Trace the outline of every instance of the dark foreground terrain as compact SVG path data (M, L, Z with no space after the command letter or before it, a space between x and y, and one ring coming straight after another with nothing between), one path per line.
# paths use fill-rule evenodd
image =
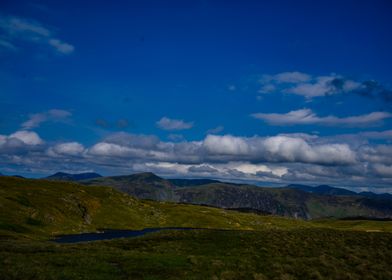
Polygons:
M329 219L306 221L274 216L266 216L201 206L139 200L107 187L87 187L72 183L55 182L14 178L0 178L0 279L392 279L392 221L343 220ZM195 227L207 229L187 230L170 230L157 232L138 237L72 244L60 244L53 242L53 237L60 234L71 234L96 231L101 228L126 229L140 229L149 227Z
M69 245L61 245L52 243L27 240L2 240L0 244L1 274L3 279L392 279L392 235L388 233L377 233L331 230L326 229L294 229L290 230L244 231L220 231L202 230L153 233L147 236L130 239L121 239Z

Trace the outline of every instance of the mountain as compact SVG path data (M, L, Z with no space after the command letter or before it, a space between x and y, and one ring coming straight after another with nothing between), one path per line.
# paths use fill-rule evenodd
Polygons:
M248 185L235 185L224 183L214 183L201 186L177 189L175 193L179 202L186 203L200 204L233 209L252 209L266 213L283 216L306 218L310 217L303 202L304 198L309 195L304 192L296 190L287 189L284 193L284 197L280 197L280 193L271 188L264 188Z
M287 188L290 188L299 189L306 192L324 195L357 195L357 193L346 189L333 187L326 185L322 185L315 187L313 187L305 185L296 184L292 184L287 186Z
M315 187L305 185L297 184L291 184L286 187L288 188L299 189L306 192L311 193L313 193L323 195L349 196L359 196L377 199L385 199L392 200L392 194L384 193L378 194L371 192L363 192L357 193L346 189L333 187L326 185L322 185Z
M297 187L277 188L260 187L251 185L244 185L225 183L208 179L204 185L202 180L172 179L168 180L148 172L124 176L104 177L81 181L84 185L93 185L110 186L139 198L211 206L230 209L244 209L248 211L267 213L283 216L310 219L329 217L353 217L360 216L372 218L392 218L392 205L384 200L361 196L351 191L327 186L320 186L309 190L306 185L301 189Z
M21 178L25 178L23 176L19 175L5 175L1 173L0 174L0 178L2 176L6 177L7 176Z
M392 200L392 194L386 193L377 194L372 192L361 192L359 193L358 194L358 195L365 196L371 198L383 199Z
M174 189L177 187L168 180L164 179L150 172L145 172L131 175L119 176L104 177L96 178L88 180L81 181L81 183L86 185L107 186L113 187L121 191L134 196L138 198L144 199L148 199L166 201L174 201Z
M388 218L392 217L392 205L389 201L358 196L323 195L305 192L301 190L289 188L269 188L246 185L236 186L220 183L188 188L177 189L175 192L179 202L202 204L226 208L249 208L277 215L308 219L312 219L330 217L337 217L335 218L360 216L365 217L371 217Z
M222 183L221 181L209 179L168 179L171 183L177 187L188 187L197 186L215 183Z
M78 181L102 177L101 175L93 172L89 172L73 174L62 172L58 172L54 174L44 178L44 179L62 181Z
M38 236L49 238L54 235L87 232L94 232L100 229L139 229L155 227L184 227L230 229L240 229L245 230L271 228L271 222L277 221L273 228L303 227L308 225L303 221L295 221L277 217L269 217L209 207L172 203L164 203L148 200L140 200L109 187L99 187L85 186L78 183L37 179L24 179L5 176L0 178L0 238L7 235L24 237L28 236L34 238ZM149 174L143 174L141 176L149 176Z

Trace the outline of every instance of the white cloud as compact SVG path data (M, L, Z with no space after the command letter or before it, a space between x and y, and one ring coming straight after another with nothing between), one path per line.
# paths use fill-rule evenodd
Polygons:
M257 92L260 93L265 94L274 92L277 89L275 85L271 84L266 84L261 87L261 89Z
M89 154L98 156L113 157L124 157L129 156L130 152L132 151L131 148L111 143L101 142L96 144L89 149Z
M56 145L52 148L51 147L50 152L53 152L58 155L73 156L82 156L85 150L85 149L83 145L77 142L69 142L65 143L61 143Z
M0 16L0 28L1 28L8 33L15 36L33 36L33 35L41 37L48 37L52 34L48 29L42 26L39 22L22 18L10 16Z
M297 162L323 164L348 164L353 163L357 160L355 154L347 144L312 144L301 138L283 136L265 137L253 137L249 138L241 137L237 137L229 135L220 136L214 135L208 135L204 141L203 146L211 157L218 156L228 156L232 160L249 160L255 162Z
M276 176L280 177L287 173L287 168L283 167L274 167L268 166L264 164L252 164L248 162L240 162L238 163L232 162L228 164L229 169L231 169L239 171L246 174L256 175L259 173L270 173Z
M310 80L311 80L311 76L305 73L297 72L299 71L296 71L292 72L285 72L274 75L264 75L261 80L262 83L274 82L281 83L295 83L306 82Z
M21 130L23 131L18 131L10 135L9 135L8 139L10 139L14 138L19 140L23 142L24 144L29 145L38 145L43 144L43 140L40 138L38 134L32 131L25 131Z
M50 45L54 47L57 51L63 54L69 54L73 52L75 48L70 44L60 41L62 40L56 39L50 39L49 42Z
M374 112L367 114L355 116L345 117L341 118L334 116L319 117L310 109L301 109L288 112L283 114L273 113L256 113L251 115L255 118L262 120L269 124L276 125L315 125L338 126L370 126L379 124L385 119L392 117L392 114L385 112Z
M213 135L208 135L204 141L203 146L206 150L208 152L212 154L231 155L246 155L250 153L250 146L248 142L245 138L228 135L221 136Z
M336 78L334 77L330 77L326 76L328 77L318 77L315 82L311 83L301 83L289 88L285 89L284 92L289 93L291 93L304 96L308 98L327 95L328 94L333 94L337 92L336 88L335 87L332 83L332 81Z
M172 119L165 117L163 117L156 123L158 127L164 130L183 130L192 128L194 124L193 122L186 122L182 120Z
M64 54L69 54L73 52L75 48L70 44L63 41L53 36L54 32L37 21L13 16L0 16L0 30L3 30L4 36L0 42L0 46L12 50L16 50L18 45L21 45L20 42L28 42L33 44L37 44L46 45L52 47L56 52Z
M311 75L299 72L284 72L274 75L264 75L260 81L262 85L258 93L264 93L281 92L289 94L293 94L303 96L309 100L315 97L350 92L363 89L363 84L353 80L347 79L342 76L334 74L327 76L311 76Z
M48 111L40 113L32 114L30 115L28 120L24 122L21 126L25 129L29 129L37 127L44 122L53 121L58 121L65 120L73 114L69 112L70 111L55 109L53 109Z
M372 167L376 174L383 177L392 178L392 165L378 164L376 164L372 166Z
M192 173L201 173L205 174L207 173L208 175L213 174L219 171L210 165L208 164L201 164L199 165L193 165L189 167L188 166L188 171Z

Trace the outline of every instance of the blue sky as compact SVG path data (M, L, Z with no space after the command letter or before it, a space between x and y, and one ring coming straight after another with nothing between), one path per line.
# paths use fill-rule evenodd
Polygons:
M0 9L0 173L38 177L58 171L80 172L94 170L105 175L152 171L166 177L207 177L255 182L259 184L302 182L312 184L329 183L359 190L391 191L392 173L391 121L392 97L392 35L390 31L392 6L391 1L344 1L246 1L129 1L125 3L110 3L106 1L1 1Z

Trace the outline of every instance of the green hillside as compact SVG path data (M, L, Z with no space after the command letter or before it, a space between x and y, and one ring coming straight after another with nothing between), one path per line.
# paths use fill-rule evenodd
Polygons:
M0 177L0 274L2 279L253 279L365 279L390 279L392 275L391 265L392 253L392 222L358 220L350 221L330 219L307 221L268 215L250 214L210 207L145 200L139 200L109 187L94 187L64 182ZM173 230L151 233L141 237L72 244L57 244L49 240L55 235L71 233L91 232L102 228L121 229L139 229L147 227L193 227L206 229L185 231Z
M90 232L102 229L141 229L149 227L186 227L249 230L307 228L319 227L344 228L352 221L326 220L320 220L312 222L270 215L265 216L252 213L244 213L236 211L203 206L146 200L140 200L109 187L99 187L85 186L69 182L60 182L45 180L24 179L11 177L0 177L0 234L47 238L54 235L70 233ZM389 231L392 222L379 223L371 221L362 221L362 225L358 230L376 230Z
M59 234L93 231L104 228L117 229L140 229L148 227L192 227L238 229L286 228L292 226L308 226L306 222L276 217L265 217L254 214L249 214L209 207L142 200L137 199L108 187L88 187L73 183L42 180L22 179L10 177L0 177L0 234L6 234L13 231L20 235L33 236L39 235L48 236ZM271 219L275 221L271 225Z
M269 213L282 216L306 219L314 219L330 217L340 218L360 216L374 218L392 218L392 202L388 200L357 195L328 195L308 192L294 188L277 188L259 187L251 185L242 185L209 180L197 180L175 179L167 180L152 173L142 173L126 176L102 177L80 182L87 185L95 185L110 186L138 198L155 200L207 205L223 208L242 208L253 209L263 213Z

